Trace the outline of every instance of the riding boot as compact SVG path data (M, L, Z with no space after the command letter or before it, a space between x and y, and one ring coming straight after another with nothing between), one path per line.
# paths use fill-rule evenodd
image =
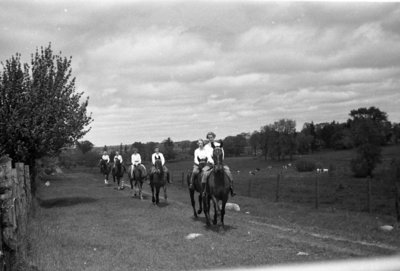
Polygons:
M189 185L189 189L193 189L194 188L193 183L193 178L194 180L193 173L191 177L190 176Z

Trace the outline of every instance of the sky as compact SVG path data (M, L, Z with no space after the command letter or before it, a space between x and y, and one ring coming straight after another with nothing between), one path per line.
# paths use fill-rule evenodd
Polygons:
M76 92L84 92L84 97L89 97L88 113L92 113L91 131L81 140L89 140L96 146L126 144L137 142L160 142L168 138L177 141L205 138L207 132L214 131L218 138L252 132L281 119L295 120L299 131L305 122L345 122L349 117L350 110L374 106L387 113L390 122L400 122L400 2L323 2L215 1L142 1L103 0L75 1L1 0L0 5L0 60L5 61L20 52L23 62L29 62L31 55L37 49L50 43L54 52L66 57L72 56L72 74L76 79Z

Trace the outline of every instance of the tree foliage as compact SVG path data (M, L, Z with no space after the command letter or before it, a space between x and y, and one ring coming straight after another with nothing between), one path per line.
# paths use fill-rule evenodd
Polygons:
M84 154L92 150L94 146L94 144L87 140L83 141L78 141L77 144L76 143L78 149Z
M59 55L54 55L50 44L48 47L39 49L32 56L30 65L21 63L21 55L17 54L3 63L3 70L0 76L0 117L1 121L0 144L3 148L0 152L9 154L14 161L21 161L33 165L35 159L48 154L56 154L65 146L72 145L86 134L91 128L86 129L93 119L87 115L88 98L81 102L83 92L79 93L75 92L75 78L72 77L71 58L66 58Z

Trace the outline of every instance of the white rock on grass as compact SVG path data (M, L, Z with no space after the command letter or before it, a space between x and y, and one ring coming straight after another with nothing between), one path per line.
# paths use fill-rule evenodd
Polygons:
M226 203L225 209L226 208L227 210L231 210L240 211L240 208L238 204L232 203Z
M382 225L384 226L380 226L380 229L384 231L389 231L393 230L393 226L389 225Z
M188 240L194 239L200 236L202 236L202 234L198 233L191 233L189 234L184 238Z

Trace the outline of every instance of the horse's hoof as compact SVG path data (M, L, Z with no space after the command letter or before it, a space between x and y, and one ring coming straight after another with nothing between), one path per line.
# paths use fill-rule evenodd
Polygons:
M198 210L197 213L197 214L201 214L202 212L202 210Z

